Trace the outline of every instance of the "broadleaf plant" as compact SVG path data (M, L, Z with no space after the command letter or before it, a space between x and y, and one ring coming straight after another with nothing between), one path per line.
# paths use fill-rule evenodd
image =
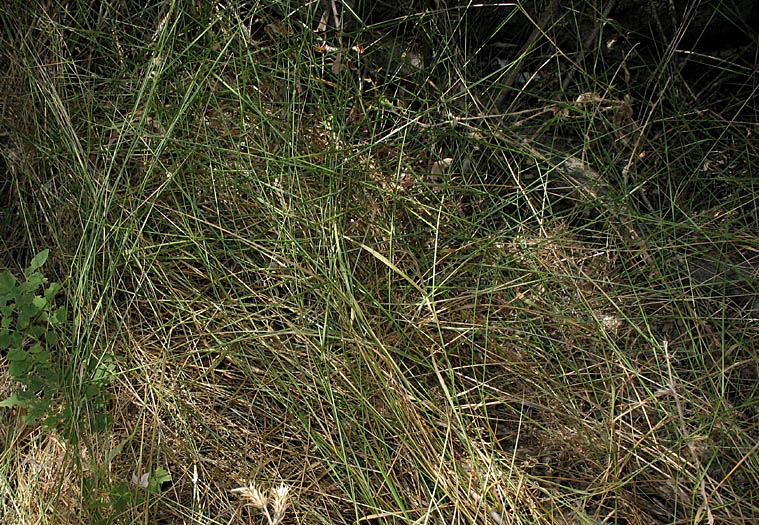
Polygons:
M45 287L48 281L40 271L48 258L50 250L43 250L34 257L24 272L24 281L20 281L8 271L0 273L0 353L8 362L8 372L20 385L19 390L0 402L0 407L18 407L24 410L23 423L33 424L41 420L48 425L55 424L55 418L50 417L52 401L58 397L61 391L60 375L55 362L55 349L59 339L57 331L61 328L66 319L65 307L56 305L55 299L63 287L58 283L52 283Z

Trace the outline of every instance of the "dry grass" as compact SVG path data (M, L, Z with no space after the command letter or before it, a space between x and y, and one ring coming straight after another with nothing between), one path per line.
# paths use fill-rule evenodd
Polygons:
M49 6L38 16L3 10L7 102L0 117L0 148L4 161L1 263L17 272L37 248L51 247L53 270L67 287L72 324L64 356L77 381L107 370L111 425L98 433L80 429L75 440L21 425L16 413L2 408L0 482L3 523L496 523L741 523L759 519L759 479L756 330L757 224L752 86L757 76L734 56L716 61L704 93L721 94L725 84L741 84L736 96L702 104L681 94L692 80L660 73L676 62L665 53L658 62L624 40L624 60L590 64L588 51L560 52L563 17L549 17L508 56L508 67L482 57L505 48L463 44L457 10L413 11L351 32L348 13L339 32L330 9L285 16L275 8L233 3L226 9L159 5L134 15L117 8L99 15ZM75 427L94 408L69 393ZM391 40L393 30L412 27L416 41Z

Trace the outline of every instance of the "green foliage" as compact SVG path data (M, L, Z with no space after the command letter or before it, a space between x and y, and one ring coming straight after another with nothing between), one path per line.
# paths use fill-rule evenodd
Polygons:
M72 376L69 363L64 359L61 334L66 334L68 316L66 308L57 304L56 298L63 288L58 282L49 283L40 270L49 257L49 250L43 250L33 258L21 281L7 270L0 275L0 348L8 362L8 372L20 385L19 389L0 403L2 407L18 407L25 410L23 422L30 425L39 422L48 428L58 430L73 429L73 407L61 403L67 378ZM110 416L104 413L107 399L102 388L111 381L112 364L100 361L94 367L85 367L91 380L84 383L75 397L86 404L87 410L75 412L89 414L87 429L96 431L105 429L110 421ZM64 436L71 438L76 438L75 432L65 431Z
M0 403L4 407L19 407L26 410L23 420L25 424L32 424L42 419L44 424L50 425L59 417L51 417L51 405L61 392L60 372L54 353L59 343L59 331L67 321L66 307L56 305L56 297L63 287L58 283L49 283L40 271L49 256L49 250L44 250L35 256L24 273L24 280L20 281L8 271L0 273L0 312L2 316L0 327L0 348L8 362L8 372L23 387Z
M108 480L108 476L102 472L83 477L83 492L85 496L86 508L90 523L102 525L108 525L119 522L119 519L132 509L144 505L148 498L160 494L162 485L171 481L171 474L163 468L157 468L130 482L122 481L112 483Z

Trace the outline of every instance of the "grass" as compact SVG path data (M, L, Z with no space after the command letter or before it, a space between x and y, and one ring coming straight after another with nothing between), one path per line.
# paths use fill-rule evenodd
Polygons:
M652 43L601 20L590 4L541 12L491 7L376 6L354 14L340 3L156 3L138 11L116 3L99 11L56 4L1 9L4 102L0 114L2 263L17 275L42 248L52 250L47 271L64 286L71 325L54 354L71 379L59 404L73 409L67 433L22 425L19 410L0 410L0 515L3 523L439 523L742 523L759 519L759 473L757 385L757 78L747 46L726 54L680 51L676 38ZM95 406L84 393L95 382L107 384L108 406ZM96 429L86 422L103 409L112 423ZM14 388L0 358L3 398Z

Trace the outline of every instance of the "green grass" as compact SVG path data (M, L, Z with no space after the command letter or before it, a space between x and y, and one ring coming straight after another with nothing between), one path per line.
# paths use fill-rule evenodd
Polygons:
M587 4L546 17L518 9L503 17L484 7L427 9L410 4L351 13L336 2L337 24L331 5L230 2L227 8L165 2L140 10L115 5L99 11L57 5L0 9L4 102L0 110L0 266L19 275L36 253L49 247L48 277L62 283L70 321L53 354L71 379L55 410L72 410L65 433L22 425L22 410L0 410L0 522L9 523L267 523L263 513L232 488L290 486L284 523L740 523L759 519L759 450L757 446L757 172L756 71L739 52L723 57L634 44L634 35L618 38L618 52L600 53L616 28L606 24L588 38L600 15ZM15 386L0 353L0 396L9 396ZM106 381L107 407L95 406L86 388ZM106 429L87 424L102 409L113 419ZM703 68L695 78L682 62Z

